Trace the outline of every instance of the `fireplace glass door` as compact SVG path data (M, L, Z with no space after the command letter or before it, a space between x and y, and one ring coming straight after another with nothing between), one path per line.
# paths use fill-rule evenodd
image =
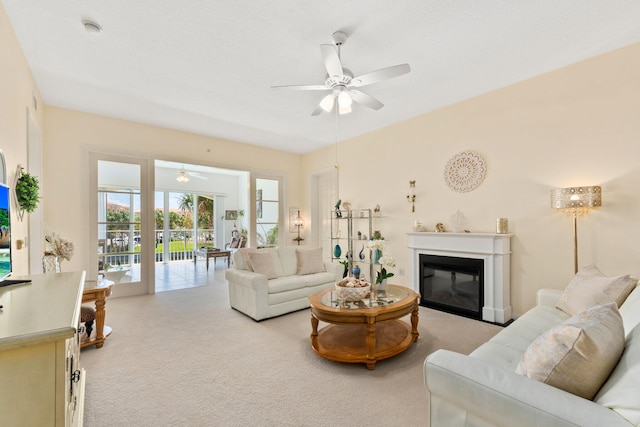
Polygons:
M463 258L420 254L420 305L480 320L482 316L484 281L484 261L481 259Z

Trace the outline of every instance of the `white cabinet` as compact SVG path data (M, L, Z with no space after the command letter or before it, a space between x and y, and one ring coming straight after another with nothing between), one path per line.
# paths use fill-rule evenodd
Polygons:
M0 287L0 342L0 426L82 426L85 375L79 364L80 351L78 330L80 309L85 272L70 272L29 276L31 283Z

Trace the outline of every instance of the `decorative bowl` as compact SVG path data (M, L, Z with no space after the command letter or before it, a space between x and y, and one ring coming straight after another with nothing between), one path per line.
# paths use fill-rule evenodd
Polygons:
M351 278L346 278L335 284L338 301L359 301L369 296L371 288L371 284L365 281Z

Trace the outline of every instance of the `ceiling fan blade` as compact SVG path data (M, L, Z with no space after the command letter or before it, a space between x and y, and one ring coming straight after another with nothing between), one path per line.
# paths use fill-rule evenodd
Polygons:
M322 55L325 67L329 76L336 76L343 77L343 71L341 62L334 45L322 44L321 47Z
M275 89L296 90L329 90L331 89L324 85L284 85L280 86L273 86L270 88Z
M385 68L371 72L355 77L351 80L350 86L359 87L395 77L406 74L410 72L410 65L405 63Z
M332 110L335 103L335 94L331 93L323 98L316 108L313 111L311 115L313 116L317 116L323 112L329 112Z
M373 109L378 110L382 108L384 104L375 98L367 94L355 89L350 89L349 93L351 96L353 101L357 102L357 103Z
M204 176L197 172L187 172L187 175L196 178L205 180L208 178Z

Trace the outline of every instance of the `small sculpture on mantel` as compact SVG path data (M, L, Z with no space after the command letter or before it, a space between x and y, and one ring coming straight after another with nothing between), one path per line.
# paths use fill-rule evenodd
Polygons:
M444 223L437 223L435 227L435 231L438 232L445 232L445 228L443 224Z
M374 212L374 216L376 217L380 217L380 206L381 205L377 204L374 209L373 212Z
M450 218L452 222L453 226L453 231L457 233L460 233L465 231L467 220L466 216L459 210L457 210Z

